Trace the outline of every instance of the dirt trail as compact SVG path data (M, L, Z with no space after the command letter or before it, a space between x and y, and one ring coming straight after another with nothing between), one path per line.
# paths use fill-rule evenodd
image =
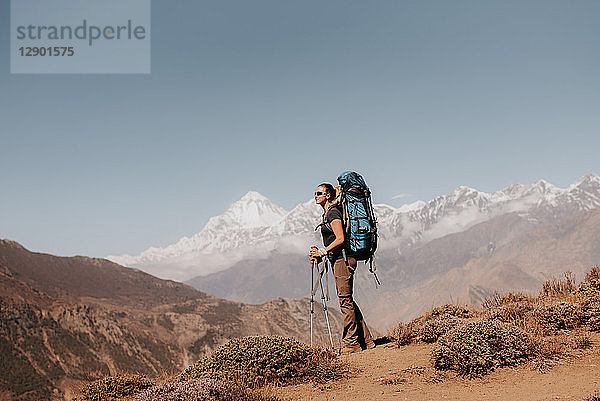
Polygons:
M397 349L390 344L345 357L356 370L352 377L321 387L310 384L305 384L275 389L273 393L286 400L413 400L459 400L463 401L496 400L522 401L543 400L581 400L600 388L600 334L591 333L590 337L594 345L589 349L574 352L573 356L553 366L544 373L531 363L514 368L502 368L480 379L467 380L451 373L438 374L431 366L429 361L431 345L412 345Z

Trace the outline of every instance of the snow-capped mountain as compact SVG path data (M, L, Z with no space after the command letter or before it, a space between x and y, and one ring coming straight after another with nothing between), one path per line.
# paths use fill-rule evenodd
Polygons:
M163 248L152 247L136 256L127 255L117 256L107 256L108 259L126 266L137 267L163 278L181 279L189 274L196 275L200 272L205 274L223 269L245 257L259 254L274 247L267 243L265 233L284 218L289 213L256 191L250 191L239 200L235 202L221 215L212 217L201 231L190 237L184 237L174 244ZM261 244L259 248L255 247L257 243Z
M285 253L305 253L309 245L320 243L320 236L313 230L320 220L322 211L312 200L300 204L288 212L257 192L250 191L220 216L212 217L201 231L190 237L183 237L176 243L165 248L150 248L136 256L125 255L106 257L111 260L123 265L139 268L159 277L182 280L223 270L244 259L266 258L273 251ZM459 187L449 195L441 196L427 202L420 201L397 208L383 204L373 205L379 222L380 249L403 249L454 233L463 231L477 224L510 212L526 213L529 218L544 221L550 216L554 218L584 210L600 207L600 178L590 173L564 190L542 180L530 185L515 184L491 194L463 186Z
M269 226L279 221L287 212L256 191L249 191L238 201L232 204L224 214L213 219L208 223L216 229L220 229L225 225L237 225L241 227L252 228Z
M382 238L382 246L399 248L429 241L453 233L463 231L474 225L506 213L515 212L527 213L531 219L545 220L550 215L554 218L569 214L600 207L600 177L589 173L566 189L559 188L543 180L530 185L514 184L502 190L489 194L462 185L449 195L439 196L426 203L417 203L394 210L386 205L378 205L375 209L380 221L380 234Z

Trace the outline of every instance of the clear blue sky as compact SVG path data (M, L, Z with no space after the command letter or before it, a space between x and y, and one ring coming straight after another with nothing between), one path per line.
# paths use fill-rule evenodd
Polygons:
M0 4L0 195L0 237L17 240L30 249L62 255L135 254L150 246L165 246L200 230L211 216L219 214L248 190L256 190L288 209L310 198L316 184L334 180L342 169L362 171L375 194L375 201L396 205L448 193L461 184L490 192L516 182L529 183L543 178L563 188L590 171L597 174L600 143L600 1L477 1L331 1L227 1L152 1L152 73L148 75L10 75L9 1ZM412 196L393 200L398 193Z

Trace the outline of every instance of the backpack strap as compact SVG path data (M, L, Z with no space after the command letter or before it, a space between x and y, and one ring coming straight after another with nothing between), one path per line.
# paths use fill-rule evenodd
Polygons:
M342 205L338 203L334 203L329 207L331 208L335 207L340 209L342 213L342 225L344 229L346 225L346 211L344 207L342 207ZM318 225L315 227L315 231L321 227L322 226L326 226L329 230L333 231L333 230L330 223L326 221L326 217L327 211L325 211L322 215L322 222Z
M327 224L325 218L327 212L325 211L322 215L322 222L315 227L315 231L316 231L322 226L327 226ZM329 228L331 228L330 226Z

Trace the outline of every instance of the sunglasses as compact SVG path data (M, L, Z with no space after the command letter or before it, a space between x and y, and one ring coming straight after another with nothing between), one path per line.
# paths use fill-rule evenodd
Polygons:
M325 193L320 191L316 191L315 194L315 196L320 196L325 194Z

